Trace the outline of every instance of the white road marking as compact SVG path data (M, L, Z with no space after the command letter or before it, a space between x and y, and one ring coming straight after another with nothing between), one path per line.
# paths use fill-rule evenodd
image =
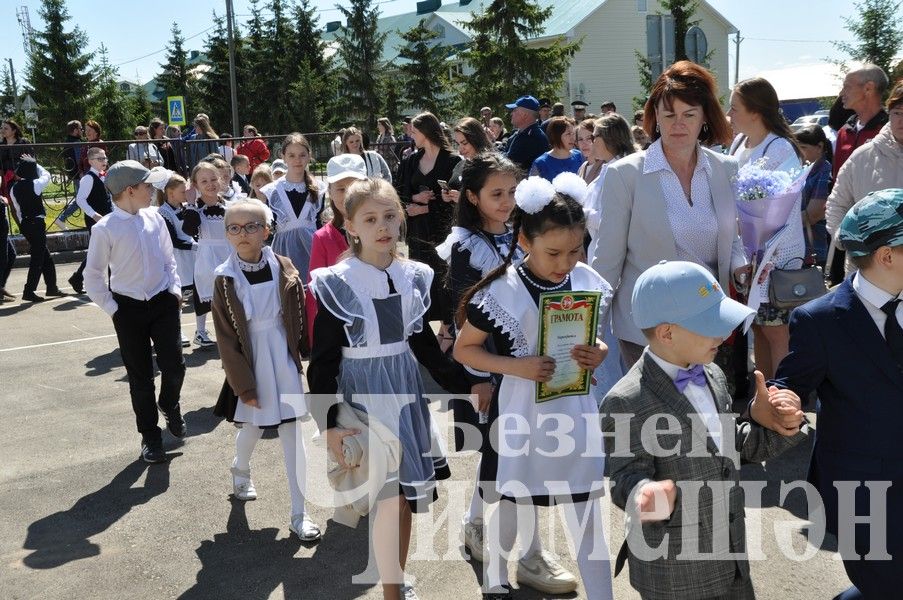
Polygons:
M101 339L116 337L116 333L104 335L67 340L31 345L9 348L4 348L0 349L0 353L27 350L38 348L54 346ZM193 320L189 322L182 322L181 327L195 324Z

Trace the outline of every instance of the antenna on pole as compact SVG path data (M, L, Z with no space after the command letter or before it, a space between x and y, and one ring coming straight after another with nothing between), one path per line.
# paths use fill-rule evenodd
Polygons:
M29 10L27 6L21 6L16 9L16 15L22 32L23 40L23 47L27 57L31 54L33 47L33 31L30 20Z

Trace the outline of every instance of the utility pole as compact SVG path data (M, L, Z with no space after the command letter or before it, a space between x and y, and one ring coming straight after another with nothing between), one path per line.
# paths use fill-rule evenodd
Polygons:
M13 95L13 99L14 105L16 112L19 112L21 108L21 103L19 97L15 76L15 72L13 66L13 62L11 58L8 58L10 76Z
M741 38L739 30L735 33L735 74L734 85L736 86L739 80L739 65L740 47L740 43L744 40Z
M231 97L232 127L233 135L238 135L240 131L239 127L237 97L237 91L234 46L233 11L233 5L232 0L226 0L227 24L229 61L229 69Z

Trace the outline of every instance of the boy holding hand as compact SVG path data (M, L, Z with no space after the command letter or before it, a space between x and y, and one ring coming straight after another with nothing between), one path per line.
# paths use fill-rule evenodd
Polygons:
M732 402L722 371L712 362L722 341L754 312L724 295L716 279L704 268L692 262L662 262L639 276L632 297L633 318L650 342L642 357L608 394L601 405L603 430L609 433L629 425L629 447L622 447L623 437L605 436L613 502L628 513L627 537L616 560L616 576L628 559L631 583L644 599L664 600L700 598L754 598L745 551L743 494L739 484L740 459L758 462L774 456L807 439L799 398L791 390L766 389L762 373L756 372L757 392L747 411L749 418L738 418L729 412Z

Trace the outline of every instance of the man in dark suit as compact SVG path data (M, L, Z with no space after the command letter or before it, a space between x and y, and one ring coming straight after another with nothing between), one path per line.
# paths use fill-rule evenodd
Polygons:
M790 322L790 352L780 364L774 384L793 390L803 399L816 389L819 399L816 440L807 479L819 490L824 503L827 531L838 536L838 548L853 586L838 598L899 598L903 557L903 447L898 435L903 416L903 312L900 298L903 287L903 188L872 192L852 208L841 223L839 236L857 270L832 292L793 311Z

